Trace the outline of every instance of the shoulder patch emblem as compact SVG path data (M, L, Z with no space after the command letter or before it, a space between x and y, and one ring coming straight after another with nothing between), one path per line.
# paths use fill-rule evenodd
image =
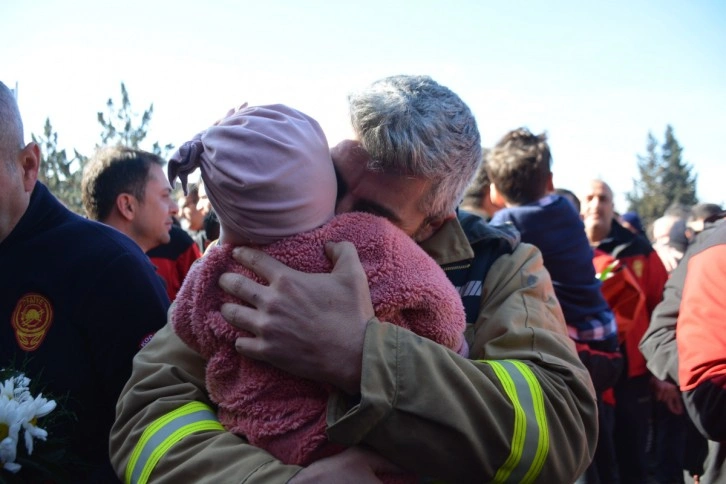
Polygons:
M634 260L632 264L632 269L635 274L637 278L642 278L643 274L644 264L642 260Z
M21 297L18 301L12 314L11 323L14 330L17 342L21 349L25 351L34 351L38 349L42 343L53 321L53 309L47 297L36 293L28 293Z

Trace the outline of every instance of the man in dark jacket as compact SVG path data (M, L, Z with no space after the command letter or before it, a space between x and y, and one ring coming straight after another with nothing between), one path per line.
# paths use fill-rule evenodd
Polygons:
M47 424L48 442L36 442L30 460L44 467L42 459L51 447L58 453L49 475L42 475L30 465L23 464L16 476L23 482L67 481L108 483L115 480L107 455L108 435L113 420L116 400L131 371L131 360L136 353L164 323L169 303L162 284L148 259L132 240L110 227L87 220L69 211L37 180L41 151L36 143L24 144L22 123L14 95L0 82L0 368L21 370L47 397L56 399L59 407L50 414L54 423ZM26 445L16 443L20 457ZM36 423L43 427L49 419Z

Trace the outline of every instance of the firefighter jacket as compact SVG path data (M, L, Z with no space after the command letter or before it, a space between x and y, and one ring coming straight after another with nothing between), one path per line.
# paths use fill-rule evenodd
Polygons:
M457 355L443 346L389 323L373 319L366 326L360 392L356 399L335 391L328 402L328 439L347 446L365 445L408 471L450 482L574 482L591 461L597 438L597 413L594 389L568 335L564 319L539 250L523 242L512 246L504 235L461 214L468 232L453 218L421 246L453 277L464 301L479 300L479 310L466 333L470 349L470 360ZM223 430L205 387L205 359L181 342L168 323L136 357L132 376L120 397L110 441L111 458L118 475L126 482L237 482L254 483L287 482L301 467L282 464L264 451L248 444L244 438ZM470 270L482 266L485 273Z

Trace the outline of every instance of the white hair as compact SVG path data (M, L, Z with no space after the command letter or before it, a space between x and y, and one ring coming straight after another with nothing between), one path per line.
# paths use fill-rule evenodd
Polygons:
M425 178L432 182L431 189L422 202L422 209L432 217L442 216L452 212L459 203L467 186L474 176L482 160L481 141L475 120L469 108L455 93L426 76L399 75L385 78L375 82L367 88L349 96L350 111L353 128L362 146L372 158L368 169Z

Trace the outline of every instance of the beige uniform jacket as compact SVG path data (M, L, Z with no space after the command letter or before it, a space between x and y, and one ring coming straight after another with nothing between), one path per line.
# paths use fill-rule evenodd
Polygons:
M525 482L572 483L590 463L597 439L596 403L592 384L566 332L562 314L539 250L529 244L519 244L512 254L499 257L489 271L482 288L482 303L478 320L467 332L471 360L464 358L443 347L399 327L372 318L366 327L360 399L352 405L344 394L334 394L328 404L329 439L348 445L365 444L404 468L448 482ZM285 483L301 468L282 464L267 453L246 443L243 438L224 431L215 419L214 407L205 390L205 361L180 341L168 323L134 359L133 373L118 402L117 419L110 436L110 458L119 476L126 482L191 483ZM421 246L441 265L473 258L473 252L459 223L454 219Z

